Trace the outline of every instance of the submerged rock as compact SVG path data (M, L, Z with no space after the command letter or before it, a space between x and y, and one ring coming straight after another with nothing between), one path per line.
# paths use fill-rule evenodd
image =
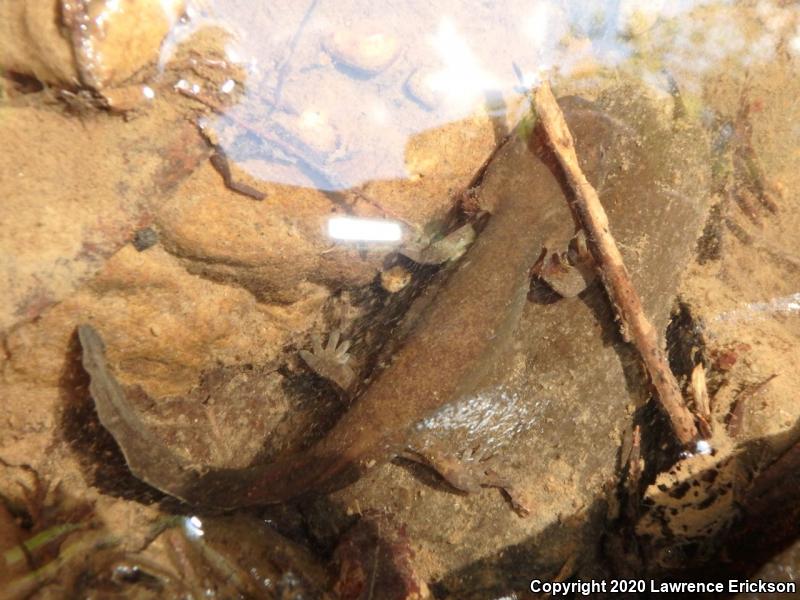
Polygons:
M99 89L124 81L148 64L156 61L162 41L184 9L184 0L124 0L112 2L107 0L91 0L87 2L36 0L23 2L5 2L0 5L0 68L10 71L33 76L44 82L69 86L77 84Z
M323 46L335 62L365 74L372 75L379 73L391 64L397 56L399 47L398 42L395 36L381 32L367 33L348 31L338 31L323 40Z

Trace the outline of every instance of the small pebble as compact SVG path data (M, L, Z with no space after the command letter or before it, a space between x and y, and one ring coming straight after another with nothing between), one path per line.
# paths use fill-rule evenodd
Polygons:
M335 128L330 123L324 114L317 111L309 110L305 110L300 116L298 124L298 128L302 141L316 152L324 156L329 155L336 150L340 142L338 134Z
M571 298L576 297L586 289L587 285L587 279L579 269L566 266L559 269L554 269L542 274L541 278L556 292L561 296L565 298Z
M402 266L398 265L385 271L381 272L381 284L384 289L391 293L396 293L405 288L410 282L412 277L410 272Z
M141 108L155 97L155 93L149 86L137 85L131 85L107 89L101 92L106 104L110 110L116 113L124 113Z
M363 35L351 32L341 31L330 36L323 41L323 47L335 62L370 75L374 75L382 71L396 58L398 51L398 44L396 38L390 34L376 33Z
M423 108L430 111L436 109L439 104L439 98L430 85L430 74L427 70L416 69L409 77L406 81L404 88L408 96Z
M142 228L135 232L132 242L134 247L140 252L141 252L155 245L158 241L158 233L152 228L148 227L146 228Z
M273 115L273 122L290 136L301 142L306 150L310 152L312 161L318 163L326 163L340 147L341 139L336 129L329 121L324 113L310 109L306 109L299 116L283 112L278 112Z

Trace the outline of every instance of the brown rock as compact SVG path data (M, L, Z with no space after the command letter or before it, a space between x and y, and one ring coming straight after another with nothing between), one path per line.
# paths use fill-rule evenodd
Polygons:
M395 524L385 515L374 513L363 517L343 536L334 553L334 560L338 573L332 588L339 599L352 600L371 596L371 590L380 590L381 597L390 600L421 600L431 597L427 584L415 571L413 562L414 552L409 538L404 528Z
M7 70L33 76L42 81L55 82L71 85L78 81L78 76L71 45L68 39L62 35L59 28L58 3L48 0L32 0L24 2L5 2L0 5L0 67Z
M330 202L319 193L309 190L298 190L291 194L286 192L270 193L268 202L258 203L229 190L221 190L221 178L210 165L204 165L192 180L188 182L173 199L163 204L156 218L163 242L170 251L185 259L188 268L211 278L244 287L260 298L288 302L297 300L311 290L306 283L319 262L319 252L324 249L325 212Z
M13 142L17 151L0 155L0 170L4 181L14 184L4 186L4 200L0 206L0 220L7 224L0 234L0 254L15 259L2 261L0 268L3 291L0 295L0 331L19 321L37 317L49 306L71 293L80 283L101 268L105 259L130 240L136 230L149 224L152 219L149 201L184 177L208 151L192 126L162 105L160 114L153 113L131 125L103 114L83 123L55 111L31 108L0 108L0 136Z
M112 5L106 0L91 0L87 3L67 1L58 3L47 0L33 0L24 2L6 2L0 5L0 66L5 69L33 76L43 81L70 86L78 83L98 89L126 80L143 67L155 61L162 41L183 9L183 0L164 2L156 0L123 0Z

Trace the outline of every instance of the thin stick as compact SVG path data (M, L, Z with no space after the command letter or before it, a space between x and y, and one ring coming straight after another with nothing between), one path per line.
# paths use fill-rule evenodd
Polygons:
M668 365L665 353L659 344L657 332L644 314L640 298L633 286L609 227L608 219L596 192L586 178L579 165L572 136L548 83L544 82L533 94L533 101L537 116L546 133L552 148L574 193L574 208L587 235L589 247L609 297L621 322L621 331L625 340L633 343L640 354L661 405L668 416L675 434L680 442L685 445L696 439L698 433L691 413L685 404L678 385Z

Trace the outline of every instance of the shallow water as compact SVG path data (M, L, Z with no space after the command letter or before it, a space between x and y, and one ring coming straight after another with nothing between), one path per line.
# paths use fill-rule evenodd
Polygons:
M708 81L732 70L753 71L773 62L779 53L800 54L800 44L792 7L763 2L746 7L714 2L597 2L583 3L549 2L489 4L407 2L390 7L362 3L328 5L322 2L270 6L253 12L237 10L236 3L208 2L190 11L191 21L175 29L173 44L166 45L161 60L165 64L178 41L188 39L197 28L218 25L232 34L224 49L226 61L244 68L244 81L224 80L217 90L201 79L188 77L184 83L199 94L234 94L228 115L254 128L230 131L223 143L230 156L246 162L246 168L262 179L297 185L316 184L334 189L360 185L370 180L413 176L405 159L406 148L415 135L484 110L496 118L515 119L508 106L518 106L521 96L546 74L577 88L588 87L605 69L621 69L633 72L643 81L666 90L665 72L674 76L687 96L696 96ZM228 127L231 121L216 115L209 120L214 129ZM268 142L276 136L288 145L277 149ZM280 156L285 148L292 156Z
M273 597L292 570L268 561L251 567L229 538L195 556L174 537L147 546L141 536L168 511L190 514L130 474L170 492L161 475L137 471L149 447L166 448L184 474L263 463L318 441L425 327L431 304L448 297L453 315L476 298L446 296L448 277L469 263L472 233L457 228L470 220L482 235L485 204L509 191L490 174L517 163L490 162L486 178L475 176L511 131L529 132L528 91L547 78L560 96L576 94L614 108L620 132L637 131L652 167L620 192L633 153L604 175L631 221L612 215L612 226L682 385L702 362L710 398L708 409L685 384L691 407L708 422L708 454L669 464L667 427L644 406L646 388L637 360L620 338L598 283L590 295L528 303L510 347L482 388L425 416L415 429L433 433L420 447L481 466L487 456L533 509L521 520L493 489L460 496L429 471L399 460L376 466L355 484L304 504L257 514L305 547L285 550L308 589L328 586L319 567L339 538L342 555L401 590L433 588L436 597L494 597L525 589L527 577L586 576L603 560L604 576L626 568L655 576L726 559L732 573L753 573L780 542L791 543L792 527L763 534L749 490L760 489L758 475L796 446L800 349L798 241L800 172L800 11L790 2L417 2L399 4L198 0L190 3L145 68L92 94L73 85L99 73L112 55L96 54L70 82L54 80L48 70L5 74L0 101L0 137L15 141L0 152L0 269L2 273L0 395L11 399L0 432L0 491L13 515L28 515L0 550L64 522L102 523L98 546L119 548L124 570L109 553L96 559L94 584L109 584L102 574L163 566L160 588L207 592L220 579L240 593ZM74 330L87 322L102 334L110 371L124 390L121 400L145 436L132 446L94 409ZM642 426L643 477L635 501L612 526L642 543L644 559L621 566L591 545L604 534L608 482L631 473L632 422ZM46 564L55 574L50 594L94 583L72 579L74 550L94 541L83 538L28 565L27 575ZM742 543L729 524L742 515L762 545L757 557L731 559L725 544ZM318 348L336 363L323 373L301 354L339 329L351 345ZM650 201L705 208L670 212L652 233L646 227ZM24 496L32 473L48 486L62 485L72 499ZM390 548L380 555L402 584L355 558L380 544ZM94 27L131 13L125 3L97 3ZM393 524L363 518L370 532L341 537L355 515L372 515L384 511ZM373 415L372 427L414 411L401 401ZM505 242L547 247L565 242L555 233ZM631 113L622 108L641 92L649 109ZM794 572L793 552L771 572ZM244 530L253 514L239 511L232 519ZM201 515L210 530L234 525ZM794 514L780 503L775 523ZM595 374L580 371L588 365L611 364ZM352 573L337 563L343 587ZM676 136L662 146L656 131ZM678 291L663 282L680 275ZM244 545L262 549L256 535Z

